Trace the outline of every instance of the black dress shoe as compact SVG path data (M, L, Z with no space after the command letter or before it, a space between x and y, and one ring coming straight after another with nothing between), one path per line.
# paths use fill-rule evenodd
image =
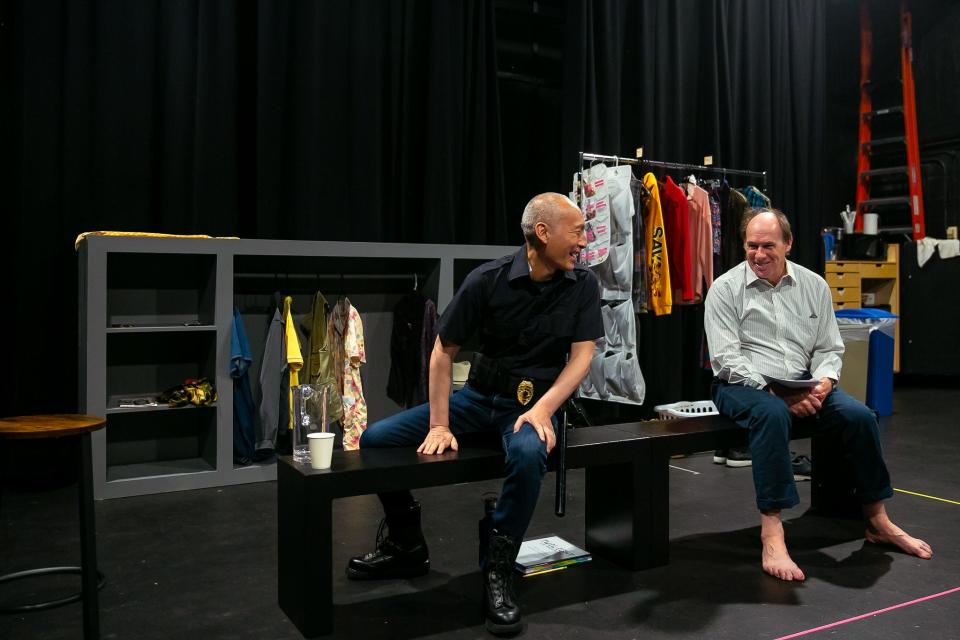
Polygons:
M428 549L420 527L420 505L416 502L403 510L388 514L381 522L377 532L376 547L373 552L351 558L346 569L347 578L357 580L369 580L416 577L427 574L430 566ZM384 527L388 529L390 535L384 536Z
M522 630L522 620L521 613L514 590L514 563L517 551L517 544L512 538L493 530L490 535L487 553L487 566L484 572L484 596L485 624L488 631L495 635L512 635Z
M408 547L402 546L391 538L387 537L378 542L376 549L372 552L351 558L346 569L346 574L348 578L356 580L369 580L418 577L428 573L430 564L427 546L423 543Z

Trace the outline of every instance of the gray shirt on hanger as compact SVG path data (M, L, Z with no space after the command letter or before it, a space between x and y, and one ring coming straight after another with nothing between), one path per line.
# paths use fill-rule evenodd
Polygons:
M276 309L268 329L259 377L261 392L258 430L256 434L256 450L274 450L276 441L280 416L280 406L283 372L286 365L283 352L283 343L284 323L279 309Z

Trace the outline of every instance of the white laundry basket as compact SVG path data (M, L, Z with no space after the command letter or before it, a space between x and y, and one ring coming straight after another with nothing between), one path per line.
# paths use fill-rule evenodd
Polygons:
M720 414L713 402L708 400L690 402L686 401L682 401L669 404L655 406L654 409L659 413L660 419L667 420L700 416L715 415Z

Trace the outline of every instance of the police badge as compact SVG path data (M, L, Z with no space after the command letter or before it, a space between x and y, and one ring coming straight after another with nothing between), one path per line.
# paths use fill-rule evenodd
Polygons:
M530 402L534 394L534 387L531 380L524 379L517 385L517 399L520 404L525 406Z

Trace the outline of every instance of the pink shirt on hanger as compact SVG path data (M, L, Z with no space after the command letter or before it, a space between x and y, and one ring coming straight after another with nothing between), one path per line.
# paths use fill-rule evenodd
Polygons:
M690 239L690 261L694 302L702 302L705 295L705 289L713 284L712 224L708 192L696 185L685 183L684 188L687 194L688 210L688 224Z

